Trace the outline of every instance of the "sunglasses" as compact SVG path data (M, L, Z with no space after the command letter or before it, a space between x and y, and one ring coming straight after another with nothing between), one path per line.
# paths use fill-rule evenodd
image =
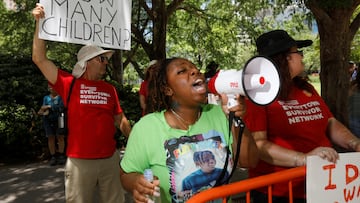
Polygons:
M100 57L99 55L100 61L101 63L108 62L109 62L109 59L105 56L100 55Z
M302 50L298 50L293 52L288 52L289 54L296 53L302 56L303 56L303 51Z

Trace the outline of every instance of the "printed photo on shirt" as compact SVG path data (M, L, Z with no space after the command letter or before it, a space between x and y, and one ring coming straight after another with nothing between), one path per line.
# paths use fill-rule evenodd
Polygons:
M170 193L172 197L172 202L184 202L190 198L190 197L199 192L213 187L218 179L223 170L227 156L227 148L224 135L216 131L212 130L206 133L189 136L183 136L179 138L175 138L168 140L165 144L165 148L167 152L167 163L170 173ZM221 181L225 180L229 175L229 174L233 165L229 154L229 161L228 166Z

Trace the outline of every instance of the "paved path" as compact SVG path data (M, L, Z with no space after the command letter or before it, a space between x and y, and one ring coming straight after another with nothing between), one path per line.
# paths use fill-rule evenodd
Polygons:
M64 171L63 166L59 165L55 166L49 166L47 162L41 162L26 164L19 164L8 166L0 166L0 203L45 203L49 202L54 203L65 203L64 194Z
M50 166L47 161L33 163L12 165L8 166L0 166L0 203L65 203L64 182L64 165ZM237 173L234 174L233 181L238 181L247 177L247 172L238 169ZM125 198L125 203L133 203L131 196L126 193ZM232 201L235 203L244 201ZM95 199L97 198L95 194Z

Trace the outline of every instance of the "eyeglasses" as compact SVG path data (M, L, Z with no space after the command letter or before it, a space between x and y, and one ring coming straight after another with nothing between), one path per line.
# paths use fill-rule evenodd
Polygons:
M302 56L303 56L303 51L301 50L295 50L297 51L289 52L288 51L289 54L296 53Z
M100 61L101 63L108 62L109 62L109 59L105 56L100 55L100 57L99 55Z

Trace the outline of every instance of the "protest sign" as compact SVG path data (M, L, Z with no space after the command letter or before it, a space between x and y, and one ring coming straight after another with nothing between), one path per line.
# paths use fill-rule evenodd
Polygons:
M47 40L81 44L91 44L103 47L115 49L130 50L131 44L131 0L40 0L40 2L44 7L45 13L45 17L39 21L39 38Z
M306 186L307 196L307 203L360 203L360 179L359 175L360 165L360 153L355 152L353 153L340 153L340 159L335 163L329 162L317 156L311 156L307 158Z

